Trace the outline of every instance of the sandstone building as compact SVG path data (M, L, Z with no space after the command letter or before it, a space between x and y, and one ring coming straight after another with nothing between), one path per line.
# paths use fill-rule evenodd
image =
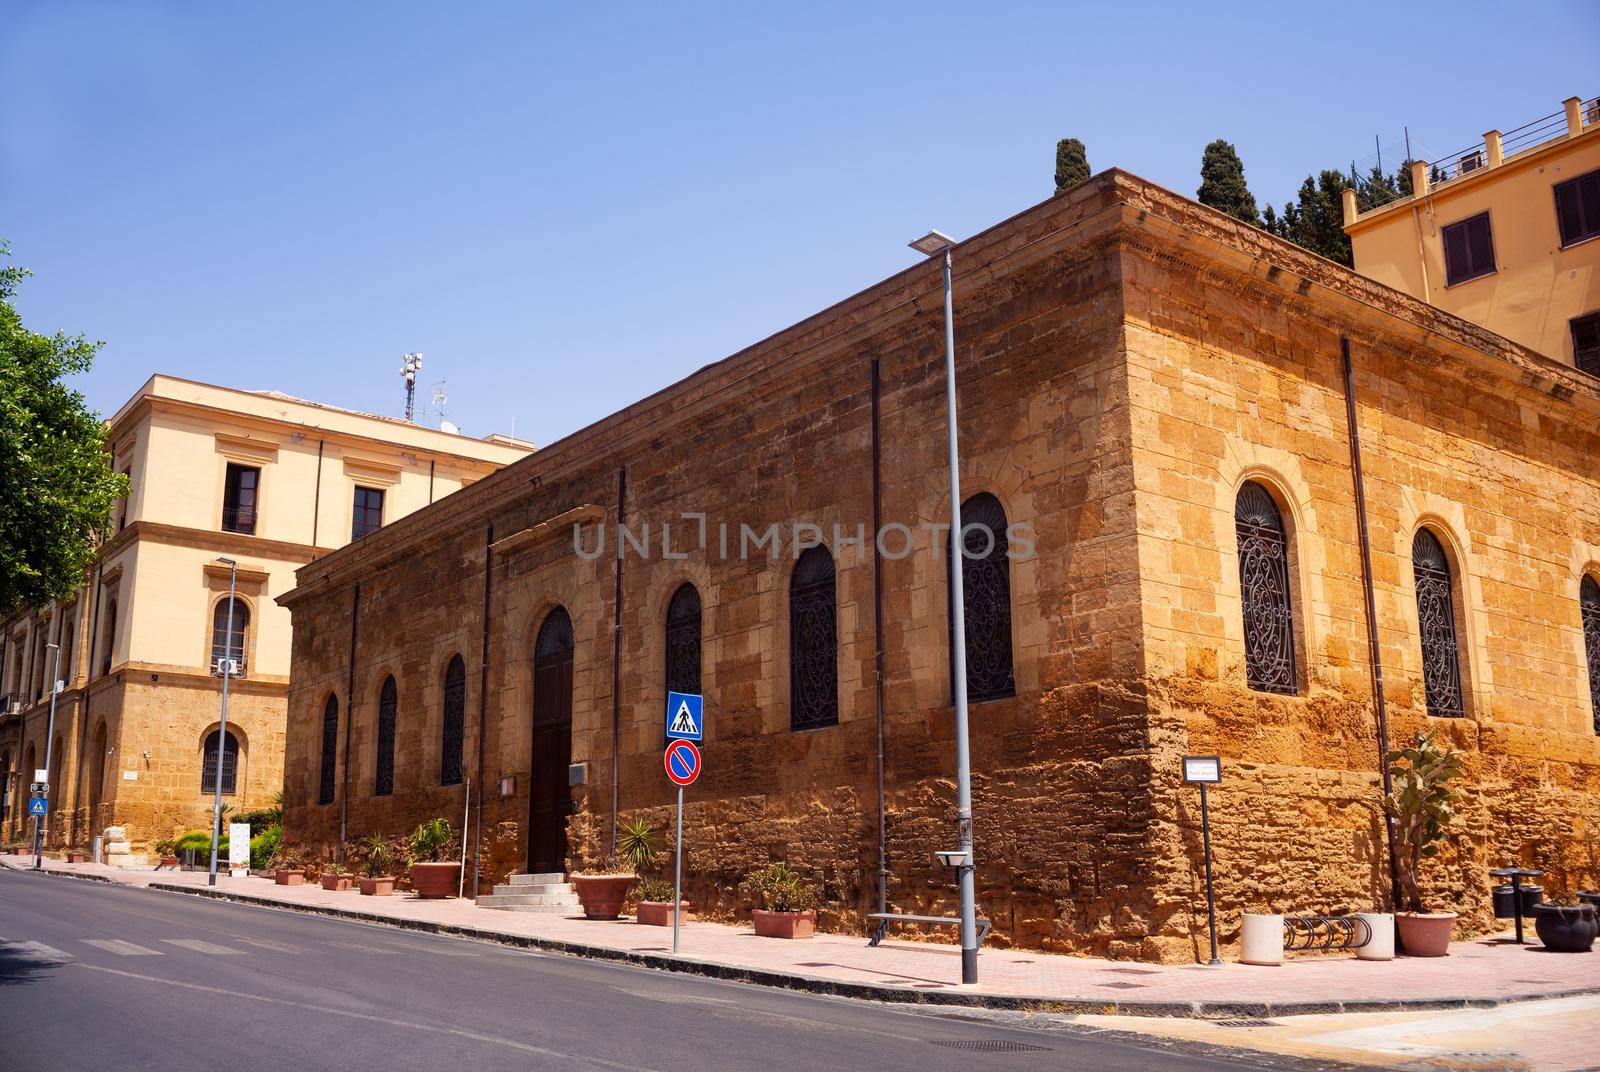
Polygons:
M1435 899L1486 925L1490 866L1516 861L1542 866L1556 891L1600 882L1600 379L1119 170L1111 170L955 247L962 484L970 530L966 574L979 898L1002 943L1131 957L1188 959L1205 932L1197 794L1179 781L1182 754L1220 754L1224 780L1212 797L1218 895L1225 929L1245 910L1364 911L1391 898L1380 806L1380 724L1395 743L1432 728L1468 752L1469 785L1450 851L1426 876ZM469 810L469 870L482 890L506 873L594 866L622 819L643 816L666 834L673 791L661 767L664 693L687 687L706 696L705 774L688 793L684 868L697 909L731 917L741 874L780 857L823 884L825 925L851 927L876 906L881 847L888 903L901 911L950 911L955 889L932 855L954 841L942 313L938 265L921 263L302 569L282 602L295 620L285 766L286 837L316 856L354 855L358 838Z
M326 552L477 480L529 452L526 443L466 438L401 421L306 402L273 392L240 391L159 375L152 377L106 424L111 464L132 481L129 497L117 504L97 564L79 597L64 605L27 608L0 625L0 837L30 839L26 785L45 764L54 643L60 646L61 681L50 760L51 810L46 830L48 846L86 848L95 832L122 824L136 846L210 824L221 689L209 670L230 649L243 660L243 676L233 680L221 775L225 800L241 808L267 804L283 785L283 740L290 651L290 617L273 599L292 586L293 570ZM227 618L228 569L223 556L238 562L238 593L230 645Z

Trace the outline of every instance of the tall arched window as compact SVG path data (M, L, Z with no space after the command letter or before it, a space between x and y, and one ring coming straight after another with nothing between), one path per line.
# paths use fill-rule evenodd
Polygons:
M1600 735L1600 583L1592 576L1585 575L1580 586L1580 607L1586 654L1589 686L1595 732Z
M318 803L324 805L332 803L335 795L339 714L337 696L329 695L323 712Z
M968 499L961 508L964 553L961 557L963 592L967 696L970 701L982 701L1012 696L1016 693L1012 658L1011 613L1007 521L1003 506L993 494L981 493ZM954 673L954 614L950 614L947 622L952 653L951 668Z
M694 584L684 583L678 587L669 603L666 620L665 651L665 691L696 694L701 692L702 603Z
M1271 494L1257 481L1246 481L1236 496L1235 515L1242 603L1247 683L1254 690L1292 695L1298 688L1289 575L1287 535L1281 514Z
M0 754L0 821L5 821L9 817L12 796L15 790L15 780L11 763L11 754L9 750Z
M237 660L236 675L243 675L246 670L245 660L246 646L245 641L250 619L249 607L241 600L233 599L231 634L229 626L229 599L223 599L217 603L214 611L211 653L211 664L214 671L220 659L229 658Z
M398 698L395 678L391 675L385 679L381 689L378 707L376 763L375 772L374 795L378 796L391 794L393 790L395 740Z
M831 555L823 546L807 548L800 557L791 576L790 603L791 730L800 730L835 725L838 720L835 568Z
M203 751L201 787L201 793L215 793L217 784L218 758L218 740L223 731L214 729L206 738ZM223 794L235 794L239 744L231 731L227 731L223 740L221 761L222 781L221 790Z
M116 633L117 611L117 602L113 599L107 606L105 623L101 640L102 654L100 672L102 676L109 673L112 663L114 641Z
M446 670L443 693L442 736L440 784L444 786L459 784L463 777L463 755L465 712L466 673L464 661L459 654L452 658Z
M1425 529L1419 529L1413 541L1413 560L1427 710L1430 715L1442 717L1459 717L1464 715L1451 569L1443 547L1433 533Z

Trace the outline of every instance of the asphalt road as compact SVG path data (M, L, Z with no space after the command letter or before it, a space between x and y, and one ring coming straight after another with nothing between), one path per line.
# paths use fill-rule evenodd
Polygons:
M1311 1066L1257 1055L1207 1052L1080 1029L1015 1027L956 1009L932 1013L519 950L461 939L60 877L0 871L0 1069L36 1072L79 1069L242 1072L319 1069L450 1072L483 1069L647 1069L662 1072L889 1070L1088 1070L1106 1072Z

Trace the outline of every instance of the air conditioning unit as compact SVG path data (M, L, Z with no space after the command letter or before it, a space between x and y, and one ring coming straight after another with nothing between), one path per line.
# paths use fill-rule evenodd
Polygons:
M1462 174L1477 170L1485 166L1485 157L1482 151L1465 154L1460 158L1459 169Z
M220 677L224 676L231 677L238 676L240 671L239 660L224 658L217 658L214 663L212 669L212 676Z

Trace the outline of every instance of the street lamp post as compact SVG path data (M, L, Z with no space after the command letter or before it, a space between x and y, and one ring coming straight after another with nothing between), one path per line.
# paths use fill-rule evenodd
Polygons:
M45 798L47 811L50 807L49 796L52 788L48 781L48 775L51 769L55 718L60 666L60 648L58 644L52 643L47 645L47 650L54 650L54 668L50 682L50 704L47 728L45 767L47 777ZM34 870L42 869L42 846L45 817L36 816L34 834Z
M220 838L221 801L225 748L227 737L227 710L230 679L234 668L232 641L232 628L234 621L237 563L231 558L221 557L217 560L230 566L230 582L226 630L224 638L224 654L220 662L222 682L220 721L215 765L213 819L208 885L215 886L217 877L218 845Z
M951 612L953 637L952 664L958 802L958 853L949 856L958 871L960 899L960 938L963 984L977 983L977 941L973 839L965 639L964 579L961 560L964 550L961 515L953 304L952 263L953 239L936 230L908 244L929 257L942 254L947 392L947 434L951 521Z

